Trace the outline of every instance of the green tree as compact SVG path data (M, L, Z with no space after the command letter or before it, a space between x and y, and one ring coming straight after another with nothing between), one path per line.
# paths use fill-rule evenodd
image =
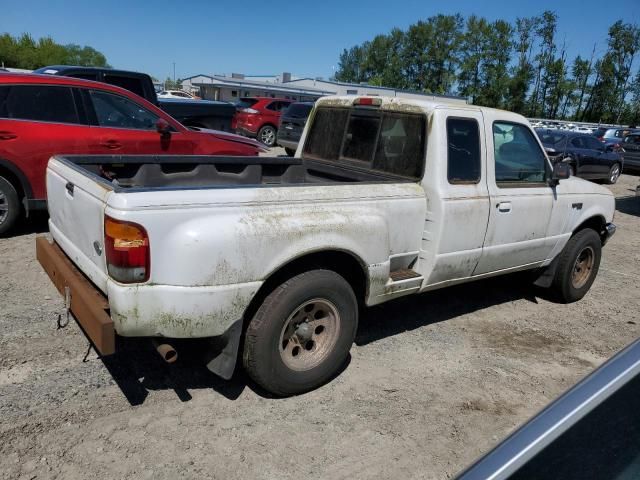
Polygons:
M507 106L509 109L519 113L525 113L527 94L534 75L534 70L531 59L535 37L535 31L538 19L534 17L517 18L515 28L515 49L518 54L517 64L513 67L508 89L508 99Z
M544 75L545 71L554 60L556 46L554 41L557 25L557 13L547 10L537 19L535 33L539 41L539 51L535 58L536 62L534 88L529 100L529 115L534 117L545 112L545 99L548 87L548 82Z
M574 114L574 119L582 119L583 111L583 103L588 90L590 89L589 80L593 72L593 61L594 59L596 46L594 45L591 57L589 60L583 59L579 54L574 60L572 68L572 73L574 85L576 89L576 108Z
M86 46L82 47L74 44L66 45L59 44L50 37L43 37L36 42L31 35L26 33L17 38L5 33L0 36L0 61L7 67L33 69L48 65L61 64L72 65L109 67L104 55L91 47Z
M489 31L489 26L486 19L471 15L466 22L466 30L461 39L460 48L461 52L460 61L460 66L458 76L458 93L463 96L470 99L471 103L475 103L481 94L482 86L481 70L483 61L486 55Z

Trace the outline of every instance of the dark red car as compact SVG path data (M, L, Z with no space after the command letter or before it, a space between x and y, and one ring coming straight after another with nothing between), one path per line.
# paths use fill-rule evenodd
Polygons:
M190 130L152 104L127 90L106 84L74 78L45 75L0 73L0 234L7 232L16 222L23 212L46 208L45 173L48 160L53 154L159 154L214 155L256 155L264 148L258 142L233 134L202 129Z
M270 147L274 146L276 141L277 131L282 111L286 109L293 101L288 99L261 97L246 97L241 99L236 105L237 109L232 125L236 130L236 132L249 137L255 138L262 143Z

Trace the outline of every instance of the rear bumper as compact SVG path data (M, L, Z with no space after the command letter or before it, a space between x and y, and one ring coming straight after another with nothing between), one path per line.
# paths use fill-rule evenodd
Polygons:
M102 355L109 355L115 353L115 332L114 323L108 314L109 304L105 296L92 284L88 281L59 247L56 243L50 243L46 237L41 236L36 239L36 257L60 293L64 295L67 288L70 296L70 310L82 330L98 352Z

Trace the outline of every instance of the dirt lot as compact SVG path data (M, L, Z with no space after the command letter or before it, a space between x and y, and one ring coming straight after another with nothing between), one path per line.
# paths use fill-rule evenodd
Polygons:
M349 366L333 382L316 391L293 399L271 399L239 373L227 383L206 372L194 356L184 355L175 367L163 365L146 342L125 343L125 354L102 361L92 351L84 362L87 343L75 324L57 331L55 320L63 302L34 258L34 238L47 227L43 218L30 222L17 237L0 239L0 478L61 478L279 478L446 478L455 474L537 410L640 334L640 198L632 197L639 178L624 175L613 189L618 198L618 233L605 249L600 273L590 293L581 302L567 306L550 303L521 276L491 280L409 298L364 311Z

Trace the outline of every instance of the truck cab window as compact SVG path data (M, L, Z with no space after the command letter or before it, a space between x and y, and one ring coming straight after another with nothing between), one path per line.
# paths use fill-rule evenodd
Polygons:
M495 164L495 178L498 186L507 187L511 184L541 183L545 181L546 175L546 157L528 128L523 125L505 122L494 122L493 129Z
M426 127L426 120L423 115L400 113L368 109L322 108L316 110L311 128L303 150L304 157L338 161L363 168L420 179L423 167Z
M353 111L350 117L343 148L341 158L351 160L356 160L366 162L371 162L375 147L375 143L380 123L380 116L375 111L373 116L368 110L360 112Z
M448 154L447 173L447 177L450 184L458 184L479 183L481 176L481 167L480 148L479 129L477 121L473 119L455 118L447 118L447 129Z
M143 130L155 130L158 116L126 98L121 96L94 90L90 90L90 95L95 112L98 125L102 127L123 128Z

